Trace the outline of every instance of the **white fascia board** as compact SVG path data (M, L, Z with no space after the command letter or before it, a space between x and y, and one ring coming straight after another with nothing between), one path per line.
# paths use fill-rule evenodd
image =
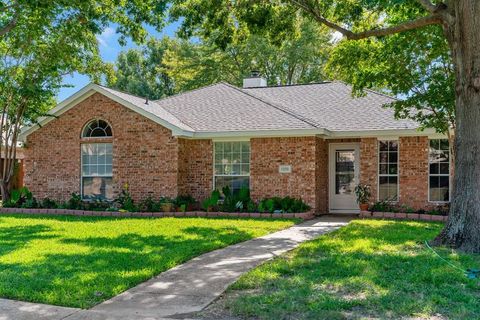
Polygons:
M24 142L27 136L36 130L45 125L92 95L97 92L126 107L137 113L138 113L155 122L171 130L174 136L180 136L191 137L194 133L183 129L182 129L154 115L115 95L95 84L91 83L60 103L54 108L48 112L51 116L40 117L37 124L23 128L22 129L19 135L19 140Z
M193 132L182 129L159 117L141 108L140 108L133 104L113 94L99 86L96 86L96 91L104 95L112 100L121 104L135 112L155 122L172 131L172 136L192 136Z
M332 134L325 139L355 138L364 138L368 137L379 138L387 138L392 139L400 137L409 136L427 136L431 138L444 137L447 135L437 133L434 129L428 128L424 130L412 129L397 129L375 130L353 131L335 131L330 133Z
M238 140L243 140L252 138L269 137L291 137L314 136L320 136L328 134L328 130L320 129L296 129L290 130L266 130L244 131L234 131L212 132L196 132L189 138L198 139L208 139L217 140L221 139Z

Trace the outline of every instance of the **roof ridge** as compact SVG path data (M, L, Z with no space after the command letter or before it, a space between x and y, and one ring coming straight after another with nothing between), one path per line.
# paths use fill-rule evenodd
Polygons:
M156 102L167 100L172 98L181 96L186 94L204 89L215 86L215 85L224 84L226 83L222 81L219 82L213 83L205 86L199 87L194 89L181 92L155 100L151 100L153 101Z
M240 92L264 103L291 116L295 117L295 118L308 124L315 128L322 128L322 126L318 123L312 120L302 116L298 114L283 106L277 105L277 104L259 97L250 93L246 92L242 89L227 83L223 83L234 89Z
M243 88L244 90L253 89L264 89L275 88L290 87L303 86L314 85L318 85L332 83L332 81L326 80L327 81L315 82L305 83L289 84L279 85L261 86L257 86L253 87Z

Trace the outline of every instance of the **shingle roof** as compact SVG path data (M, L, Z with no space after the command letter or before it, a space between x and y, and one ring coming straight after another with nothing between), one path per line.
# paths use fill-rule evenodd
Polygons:
M259 130L316 129L316 127L307 120L299 116L293 115L292 113L245 92L238 88L225 83L220 83L181 94L163 99L155 101L156 105L168 111L184 123L191 127L198 132L252 131Z
M367 91L364 97L353 97L351 93L351 87L341 82L336 81L316 84L242 89L244 91L282 106L297 114L317 123L321 127L331 131L356 131L398 129L415 129L419 127L416 122L408 120L395 120L393 109L382 106L394 102L395 99L373 91Z
M177 118L166 110L152 101L147 102L146 98L139 97L106 87L100 86L105 90L110 93L152 114L183 130L193 131L193 128L184 123Z
M242 134L258 135L281 134L328 134L349 135L361 131L365 132L377 130L379 135L384 130L411 130L420 127L416 122L408 120L396 120L392 109L382 107L396 99L369 90L364 97L356 98L352 97L350 87L342 82L327 82L315 84L241 89L226 83L219 83L159 100L146 103L146 99L94 84L88 85L58 105L49 112L53 115L58 116L95 91L105 95L133 110L172 130L174 135L193 137L197 136L212 137ZM55 117L44 117L39 120L39 124L23 128L20 137L22 139Z

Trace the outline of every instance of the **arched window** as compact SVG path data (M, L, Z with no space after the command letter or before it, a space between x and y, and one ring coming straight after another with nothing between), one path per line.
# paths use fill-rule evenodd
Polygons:
M112 130L109 124L105 121L96 119L97 120L93 120L87 124L84 128L82 133L82 137L86 138L95 137L111 137L112 135Z
M94 141L87 143L84 141L81 142L81 162L82 166L81 185L81 191L83 199L88 200L113 200L113 179L112 175L113 159L113 148L112 143L107 140L102 142ZM89 122L83 129L82 134L82 138L99 138L112 137L112 130L110 126L106 121L97 119Z

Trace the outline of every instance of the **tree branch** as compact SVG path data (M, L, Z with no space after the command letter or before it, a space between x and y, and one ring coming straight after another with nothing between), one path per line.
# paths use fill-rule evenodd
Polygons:
M443 21L441 14L434 14L405 22L394 26L384 28L376 29L355 33L337 24L330 21L324 17L315 9L311 6L300 0L289 0L294 4L311 14L315 20L340 33L350 40L358 40L370 37L377 37L389 35L419 28L430 25L441 24ZM420 1L427 2L423 0L417 0Z
M4 35L10 31L16 26L20 12L20 11L18 8L18 3L16 0L15 5L16 8L12 18L9 23L4 26L5 27L0 28L0 37Z

